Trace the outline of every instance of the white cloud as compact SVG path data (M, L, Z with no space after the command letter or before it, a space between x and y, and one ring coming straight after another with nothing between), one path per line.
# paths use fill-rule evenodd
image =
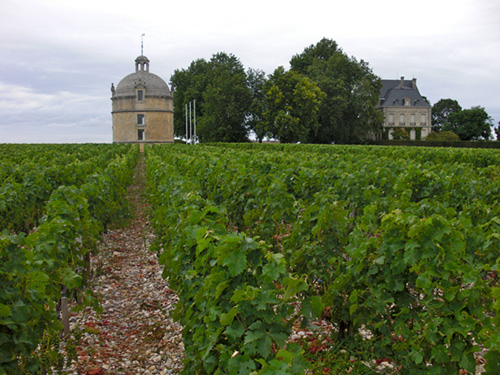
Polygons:
M84 142L111 142L111 127L110 108L106 97L96 97L63 91L53 94L41 93L27 87L7 84L0 82L0 111L4 114L0 123L0 143L9 142L77 142L75 137Z

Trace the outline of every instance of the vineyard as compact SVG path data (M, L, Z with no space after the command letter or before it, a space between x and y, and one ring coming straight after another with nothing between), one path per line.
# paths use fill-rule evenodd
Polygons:
M126 210L123 201L138 155L139 148L123 145L1 145L0 150L0 226L2 230L0 241L0 374L39 373L61 362L57 349L63 327L61 322L62 304L74 295L79 301L81 307L88 305L97 306L97 300L86 287L89 274L88 265L88 253L95 250L99 235Z
M228 144L191 146L179 145L157 145L145 149L147 195L151 208L150 220L157 237L152 247L164 268L164 276L179 298L173 317L182 325L185 354L183 374L374 374L449 374L500 373L500 288L498 274L500 259L500 154L495 150L404 148L394 147ZM60 302L75 295L82 306L98 304L87 286L89 253L94 252L101 232L125 214L124 196L138 157L138 147L123 145L1 145L0 150L0 226L3 232L0 241L0 374L36 373L60 360L56 349L62 328Z
M303 145L220 145L197 147L156 147L147 151L147 182L153 212L151 220L157 235L156 247L171 287L180 295L175 315L184 328L183 337L186 350L184 374L304 374L307 368L316 373L372 373L378 364L388 363L387 372L407 374L443 374L474 373L477 366L485 366L489 373L499 373L499 343L498 316L500 291L497 274L500 246L500 155L495 151L311 146ZM332 326L328 336L314 327Z

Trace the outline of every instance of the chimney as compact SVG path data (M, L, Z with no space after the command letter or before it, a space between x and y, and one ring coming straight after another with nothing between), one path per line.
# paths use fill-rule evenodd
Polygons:
M401 88L404 88L404 76L401 76Z
M412 81L412 88L416 90L417 89L416 82L416 78L413 78Z

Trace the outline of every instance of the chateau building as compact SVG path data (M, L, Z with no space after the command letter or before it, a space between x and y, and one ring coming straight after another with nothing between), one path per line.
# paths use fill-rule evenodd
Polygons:
M431 131L431 106L424 97L420 94L416 84L416 77L410 81L401 76L401 80L382 80L382 86L378 108L384 115L384 120L383 129L389 139L393 139L393 133L395 129L400 128L405 130L409 135L411 140L419 140L425 138Z
M111 89L113 133L113 143L170 143L174 142L173 129L173 94L164 80L157 75L149 72L149 60L146 56L142 55L135 59L135 72L124 77L115 88L112 83Z

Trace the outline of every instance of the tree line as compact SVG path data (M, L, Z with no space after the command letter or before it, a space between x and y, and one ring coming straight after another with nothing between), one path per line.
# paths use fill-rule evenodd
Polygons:
M446 99L441 99L432 106L432 128L433 132L430 137L434 140L442 139L472 141L492 139L492 130L493 124L491 118L483 107L479 106L474 106L469 109L463 109L457 100L448 98ZM496 139L500 141L500 121L499 126L493 129L496 134Z
M214 54L210 60L196 59L187 68L175 70L171 78L172 85L175 90L174 101L174 135L183 139L186 135L185 105L196 99L197 137L202 142L247 142L251 134L259 141L266 139L276 139L283 143L301 143L346 144L361 143L382 134L383 114L376 110L382 82L365 61L349 56L331 39L324 38L315 45L311 45L291 58L289 71L280 65L268 77L262 70L250 68L246 70L240 60L236 56L222 52ZM464 140L489 139L491 135L491 120L482 107L462 110L442 100L433 107L433 131L451 131ZM475 123L473 131L466 124Z
M382 115L375 110L381 86L380 80L363 60L358 60L345 54L335 41L324 38L319 42L306 48L303 52L292 57L289 71L281 66L268 76L261 70L251 68L246 71L237 56L222 52L214 54L210 60L196 59L185 69L175 70L171 80L174 90L174 132L177 137L186 137L185 104L196 100L197 134L201 142L246 142L252 132L259 141L268 138L277 139L284 143L358 143L366 139L367 134L376 132L382 124Z

